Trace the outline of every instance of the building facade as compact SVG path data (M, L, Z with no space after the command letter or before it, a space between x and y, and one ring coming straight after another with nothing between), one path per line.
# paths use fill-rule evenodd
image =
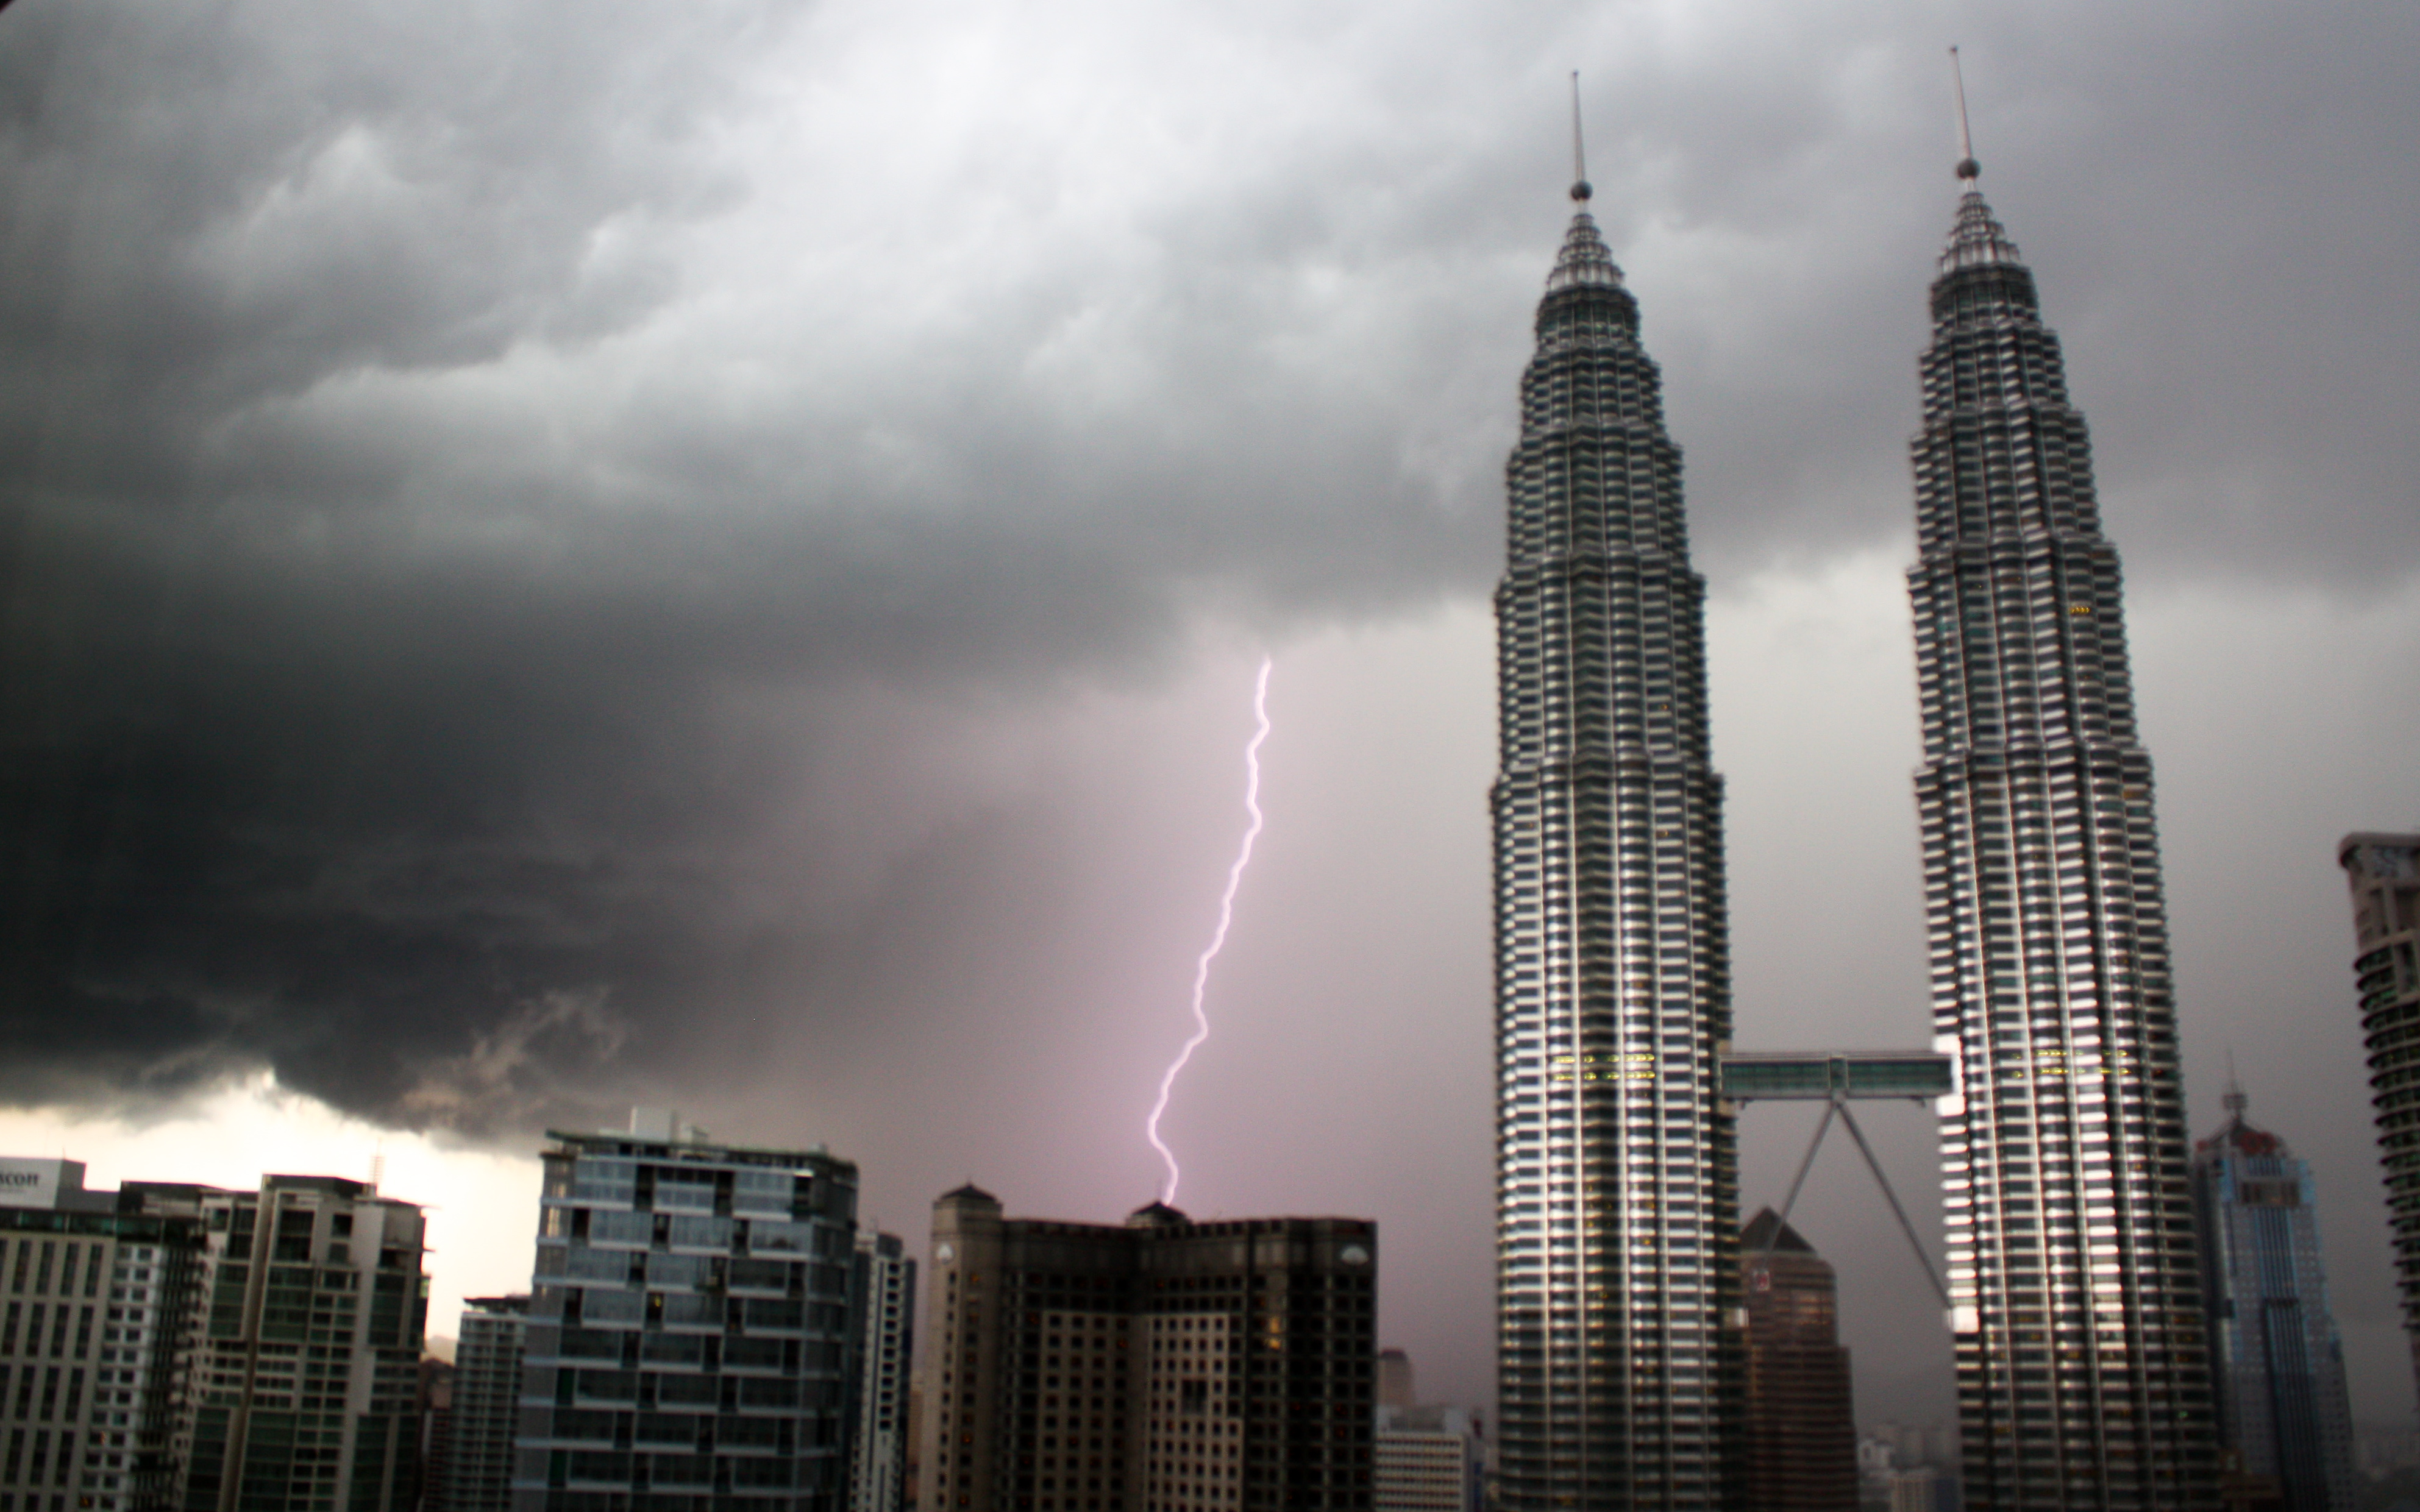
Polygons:
M430 1467L435 1492L429 1503L440 1512L504 1512L511 1505L513 1471L525 1362L528 1294L467 1299L459 1319L443 1465Z
M2350 887L2354 921L2356 988L2366 1043L2376 1127L2386 1190L2400 1299L2416 1377L2420 1377L2420 834L2358 833L2344 837L2336 852Z
M1714 1508L1734 1503L1742 1387L1735 1118L1720 1095L1719 1057L1731 1035L1720 779L1710 764L1704 671L1703 584L1688 558L1678 452L1662 424L1659 370L1638 344L1638 309L1586 209L1586 183L1535 320L1536 351L1521 381L1521 438L1508 463L1508 562L1497 594L1500 768L1494 786L1500 1500L1506 1509Z
M256 1193L132 1182L121 1195L131 1204L168 1214L198 1213L205 1235L194 1303L195 1336L187 1357L174 1454L183 1471L177 1502L188 1512L411 1512L419 1494L417 1396L427 1303L424 1217L417 1204L380 1197L373 1185L342 1178L270 1175Z
M850 1489L850 1512L898 1512L904 1504L908 1450L908 1379L912 1360L916 1268L898 1235L867 1232L857 1235L851 1290L858 1314L856 1364L852 1371L854 1427Z
M1967 1505L1982 1508L2201 1507L2214 1493L2212 1410L2193 1228L2164 904L2155 830L2151 766L2135 727L2118 554L2100 528L2086 424L2068 395L2057 337L2041 320L2033 278L1975 185L1972 159L1959 164L1964 191L1931 296L1933 337L1922 359L1923 428L1913 443L1919 559L1911 571L1924 756L1917 780L1936 1033L1957 1048L1961 1091L1941 1103L1947 1259Z
M516 1512L842 1512L848 1484L847 1365L852 1349L849 1275L854 1251L857 1173L853 1165L824 1154L703 1144L669 1120L640 1117L629 1134L551 1134L544 1170L513 1489Z
M2246 1122L2244 1094L2229 1090L2227 1126L2196 1145L2191 1172L2223 1446L2233 1455L2241 1476L2274 1483L2283 1512L2349 1512L2356 1504L2352 1427L2340 1339L2328 1300L2311 1171L2277 1136Z
M1373 1439L1373 1512L1478 1512L1480 1486L1480 1447L1476 1423L1466 1410L1434 1405L1382 1406L1378 1406Z
M1153 1202L1118 1227L1004 1218L998 1199L970 1185L935 1203L928 1315L934 1333L920 1456L920 1507L971 1512L1336 1512L1371 1508L1376 1242L1374 1225L1345 1218L1278 1218L1194 1223L1175 1209Z
M1859 1476L1849 1353L1838 1340L1834 1271L1799 1234L1767 1208L1747 1224L1742 1242L1746 1333L1745 1505L1759 1512L1857 1512Z
M173 1444L184 1387L181 1365L193 1321L193 1300L202 1242L200 1219L121 1211L118 1195L84 1191L84 1165L71 1161L0 1159L0 1512L133 1511L171 1505L178 1474Z

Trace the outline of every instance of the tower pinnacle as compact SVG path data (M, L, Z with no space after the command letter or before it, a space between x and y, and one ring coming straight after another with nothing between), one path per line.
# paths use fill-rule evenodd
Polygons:
M1571 75L1575 180L1570 191L1570 197L1584 208L1592 195L1592 187L1588 179L1585 165L1585 154L1579 98L1578 72L1575 69Z
M1967 189L1974 190L1979 175L1979 163L1973 155L1966 103L1963 89L1959 48L1954 44L1948 49L1953 70L1953 85L1958 121L1959 159L1955 166L1955 175Z

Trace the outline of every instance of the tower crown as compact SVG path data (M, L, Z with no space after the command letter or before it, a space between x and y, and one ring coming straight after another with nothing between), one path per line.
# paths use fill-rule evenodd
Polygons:
M1599 232L1592 217L1584 209L1575 215L1546 285L1549 294L1575 287L1590 286L1616 288L1622 286L1622 274Z
M1957 216L1938 264L1941 273L1947 274L1974 267L2024 267L2020 251L1993 213L1979 191L1970 186L1961 196Z

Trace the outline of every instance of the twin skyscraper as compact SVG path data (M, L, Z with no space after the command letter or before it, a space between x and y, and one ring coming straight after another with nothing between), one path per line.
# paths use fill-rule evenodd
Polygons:
M2214 1506L2217 1471L2150 767L2135 729L2117 552L2101 532L2085 421L2068 397L2057 337L2040 319L2033 278L1980 193L1966 156L1954 224L1930 295L1934 335L1921 361L1924 426L1914 441L1918 561L1910 572L1924 741L1917 784L1936 1041L1954 1046L1958 1088L1940 1103L1947 1262L1967 1506L2015 1509ZM1508 464L1508 563L1498 591L1500 771L1491 795L1495 826L1501 1503L1511 1512L1741 1505L1744 1359L1735 1118L1723 1077L1732 1034L1719 778L1709 760L1702 579L1688 562L1679 451L1663 428L1658 369L1640 346L1638 308L1592 222L1587 182L1536 317L1537 348L1521 383L1522 437Z

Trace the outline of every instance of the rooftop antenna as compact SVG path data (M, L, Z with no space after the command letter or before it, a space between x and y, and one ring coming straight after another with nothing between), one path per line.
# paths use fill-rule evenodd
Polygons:
M1570 197L1584 208L1592 195L1592 187L1588 179L1585 165L1585 153L1580 107L1578 72L1575 69L1571 75L1575 180L1570 191Z
M1948 49L1953 73L1953 86L1957 110L1960 157L1955 168L1956 177L1972 192L1979 174L1979 164L1973 155L1959 47L1953 44Z
M2223 1104L2237 1121L2241 1121L2242 1115L2248 1106L2248 1095L2242 1091L2237 1074L2234 1053L2230 1047L2227 1053L2228 1074L2227 1090L2223 1099Z

